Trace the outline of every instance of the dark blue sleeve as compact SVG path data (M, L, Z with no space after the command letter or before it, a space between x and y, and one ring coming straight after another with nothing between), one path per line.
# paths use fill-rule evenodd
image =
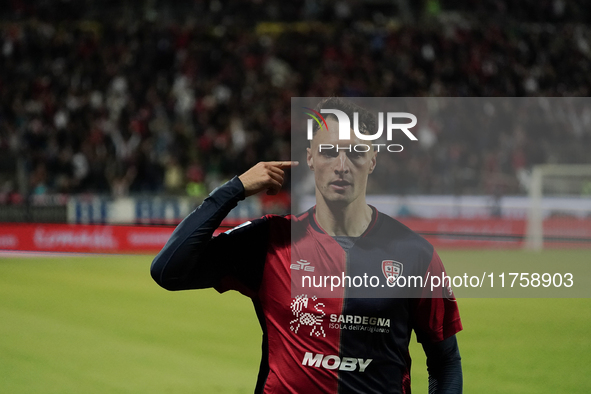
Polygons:
M462 393L463 387L463 380L461 363L461 359L457 342L456 336L454 335L439 342L424 342L423 347L427 357L427 365L429 376L429 394L457 394Z
M269 226L266 218L258 219L213 238L213 233L227 215L244 197L244 188L240 180L236 177L212 192L208 198L179 224L166 244L153 261L151 267L152 278L162 287L169 290L179 290L215 287L219 289L235 288L243 293L256 292L261 280L267 247ZM227 285L231 281L235 285Z

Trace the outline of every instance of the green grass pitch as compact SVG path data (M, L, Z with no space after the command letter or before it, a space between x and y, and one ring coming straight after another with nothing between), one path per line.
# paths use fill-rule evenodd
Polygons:
M218 294L212 290L169 292L159 288L149 277L150 256L96 256L98 257L0 258L0 393L101 393L252 393L259 364L261 334L252 306L248 299L236 293ZM458 335L463 361L465 393L591 393L591 299L459 299L459 304L465 330ZM590 264L588 251L554 251L532 254L519 251L440 251L443 260L498 259L577 259ZM420 345L413 339L411 346L413 361L413 392L427 393L425 361Z

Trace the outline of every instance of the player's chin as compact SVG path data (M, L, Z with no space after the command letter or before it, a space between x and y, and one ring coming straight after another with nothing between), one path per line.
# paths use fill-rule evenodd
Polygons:
M328 196L327 200L330 202L334 203L347 204L351 202L352 201L352 197L350 192L334 192L334 191Z

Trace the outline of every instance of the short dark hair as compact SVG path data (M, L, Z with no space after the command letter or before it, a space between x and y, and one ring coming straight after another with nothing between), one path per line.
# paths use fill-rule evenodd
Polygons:
M316 111L321 112L321 109L336 109L345 112L353 123L353 113L357 111L359 118L359 132L363 134L369 134L370 130L375 131L375 119L374 115L364 108L350 101L337 97L330 97L320 101L316 107ZM318 131L320 126L317 124L313 124L313 136ZM325 118L331 117L336 120L337 120L336 116L332 114L326 114Z

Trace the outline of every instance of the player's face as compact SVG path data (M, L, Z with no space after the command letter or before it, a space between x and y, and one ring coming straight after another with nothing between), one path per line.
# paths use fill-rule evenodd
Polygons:
M372 149L364 153L365 147L360 145L368 145L368 141L361 141L351 129L351 140L338 140L338 121L332 118L326 119L328 130L324 128L318 130L311 143L311 147L307 149L307 164L314 172L316 188L327 203L341 203L347 205L356 200L361 196L365 197L368 175L375 169L377 152Z

